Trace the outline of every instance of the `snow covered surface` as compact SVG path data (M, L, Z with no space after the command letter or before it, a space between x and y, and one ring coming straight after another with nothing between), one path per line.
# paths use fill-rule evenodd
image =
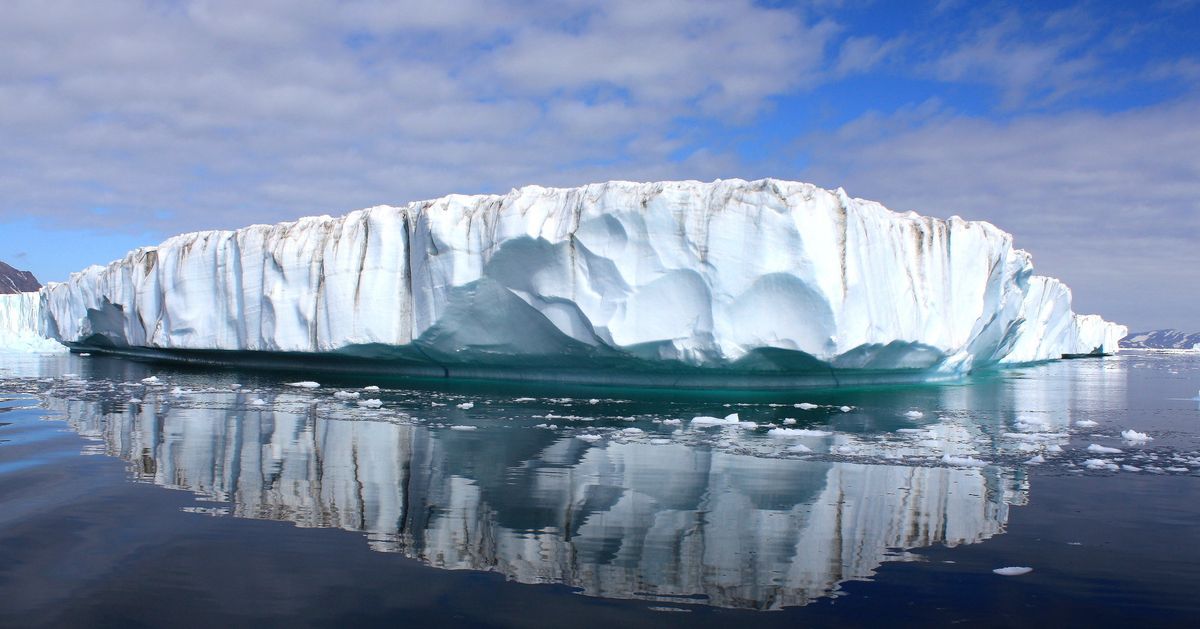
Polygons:
M1012 247L1012 236L987 223L895 213L879 204L797 182L722 180L714 182L606 183L567 190L528 186L505 195L454 196L397 207L379 206L335 218L321 215L288 223L180 235L42 289L49 335L67 342L162 350L230 350L337 353L430 366L491 366L501 375L513 366L602 371L713 369L757 374L865 370L951 376L980 365L1037 361L1100 349L1114 352L1125 327L1070 312L1070 290L1055 279L1034 276L1029 254Z

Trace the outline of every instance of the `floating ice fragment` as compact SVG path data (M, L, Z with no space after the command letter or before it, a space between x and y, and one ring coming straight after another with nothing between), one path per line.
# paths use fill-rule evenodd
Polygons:
M1141 468L1132 465L1122 464L1121 467L1122 470L1130 472L1140 472Z
M470 402L465 402L455 405L460 409L465 410L469 410L474 407L474 403Z
M1039 454L1025 461L1026 464L1040 464L1045 462L1045 457Z
M134 397L129 399L129 403L132 404L137 404L142 402L143 401L139 398Z
M263 406L267 404L265 400L261 398L257 398L248 403L252 406Z
M1046 447L1046 451L1053 453L1060 453L1064 450L1062 447L1056 444L1052 444Z
M672 443L671 439L661 438L650 439L650 444L655 445L666 445Z
M344 400L359 399L360 395L361 394L358 392L342 391L338 391L334 393L334 397L338 399Z
M1034 571L1031 567L1020 567L1014 566L1012 567L1006 567L995 569L994 568L993 573L1003 576L1020 576Z
M697 426L735 425L741 424L738 413L732 413L723 418L719 418L707 416L699 416L695 417L691 420L691 424Z
M822 437L831 435L832 433L828 431L807 429L775 428L768 431L767 435L778 437Z
M594 398L588 400L589 405L590 404L598 404L601 400Z
M157 384L161 381L157 376L150 376L145 378L141 379L141 383L150 385Z
M603 436L592 434L582 434L575 437L586 442L593 443L601 440Z
M380 399L366 399L364 400L360 400L356 403L359 407L375 409L378 409L382 407L383 403Z
M854 409L851 408L853 407L847 406L841 406L839 410L843 412L849 412Z
M380 387L373 385L363 386L362 390L370 392L379 391Z
M472 431L477 430L477 426L469 425L454 425L450 427L451 430L460 431Z
M819 407L819 405L805 402L801 403L794 404L794 407L803 410L810 410L815 409Z
M620 431L627 435L635 435L644 434L643 430L635 427L626 428Z
M807 446L803 444L795 444L788 448L788 452L801 453L809 453L813 450Z
M1147 434L1130 429L1121 432L1121 437L1125 440L1132 443L1144 443L1153 439Z
M989 464L985 461L969 457L964 457L952 456L948 454L942 456L942 462L949 465L965 467L983 467Z
M297 388L313 389L321 387L318 382L312 381L299 381L297 382L285 383L286 386Z
M1119 470L1119 466L1113 463L1100 459L1088 459L1083 462L1084 467L1094 470L1102 470L1100 469L1115 471Z
M1122 450L1116 448L1108 447L1093 443L1086 449L1089 452L1105 454L1113 454L1122 453Z
M904 414L906 418L913 419L920 419L924 417L924 413L920 411L916 410L911 410Z
M660 422L664 425L682 425L682 420L675 418L665 419Z
M237 383L229 384L229 388L234 390L242 388L243 385Z
M1098 426L1098 422L1091 420L1079 420L1075 422L1075 426L1088 428Z
M793 418L785 418L782 423L785 425L793 425L797 423L797 420Z

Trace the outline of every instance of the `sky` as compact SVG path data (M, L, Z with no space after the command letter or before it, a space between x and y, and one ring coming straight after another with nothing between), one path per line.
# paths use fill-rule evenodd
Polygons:
M571 186L609 180L776 178L805 181L921 214L989 221L1014 235L1017 246L1032 252L1037 273L1061 278L1073 288L1076 312L1095 313L1138 329L1169 327L1200 331L1200 2L1187 0L1128 2L837 1L491 0L392 1L374 0L76 0L6 0L0 22L0 259L50 282L180 232L237 227L462 193L502 193L522 185Z

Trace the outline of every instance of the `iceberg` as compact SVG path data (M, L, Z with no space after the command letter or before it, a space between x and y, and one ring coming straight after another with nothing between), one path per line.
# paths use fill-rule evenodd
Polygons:
M67 348L59 342L46 338L43 333L42 298L37 292L0 294L0 351L28 353L46 353L65 352Z
M232 230L188 233L136 251L105 266L93 266L40 291L45 334L74 348L215 363L324 359L332 367L438 377L487 377L679 386L767 388L956 377L978 367L1056 359L1065 353L1114 352L1127 329L1096 317L1073 314L1069 288L1054 279L1034 276L1030 254L1013 247L1012 236L987 223L925 217L803 183L766 179L646 183L612 182L567 189L528 186L503 195L453 195L433 200Z

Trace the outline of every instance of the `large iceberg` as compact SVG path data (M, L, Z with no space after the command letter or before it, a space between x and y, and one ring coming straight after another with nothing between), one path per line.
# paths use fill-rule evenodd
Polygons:
M648 183L612 182L568 189L528 186L503 195L454 195L399 207L377 206L334 218L323 215L280 224L182 234L103 266L93 266L41 291L45 335L76 347L214 362L320 356L399 373L708 386L788 387L801 384L958 375L982 366L1058 358L1063 354L1114 351L1126 328L1071 311L1069 289L1057 280L1034 276L1029 254L1012 247L1012 236L987 223L895 213L881 205L803 183L769 180Z

